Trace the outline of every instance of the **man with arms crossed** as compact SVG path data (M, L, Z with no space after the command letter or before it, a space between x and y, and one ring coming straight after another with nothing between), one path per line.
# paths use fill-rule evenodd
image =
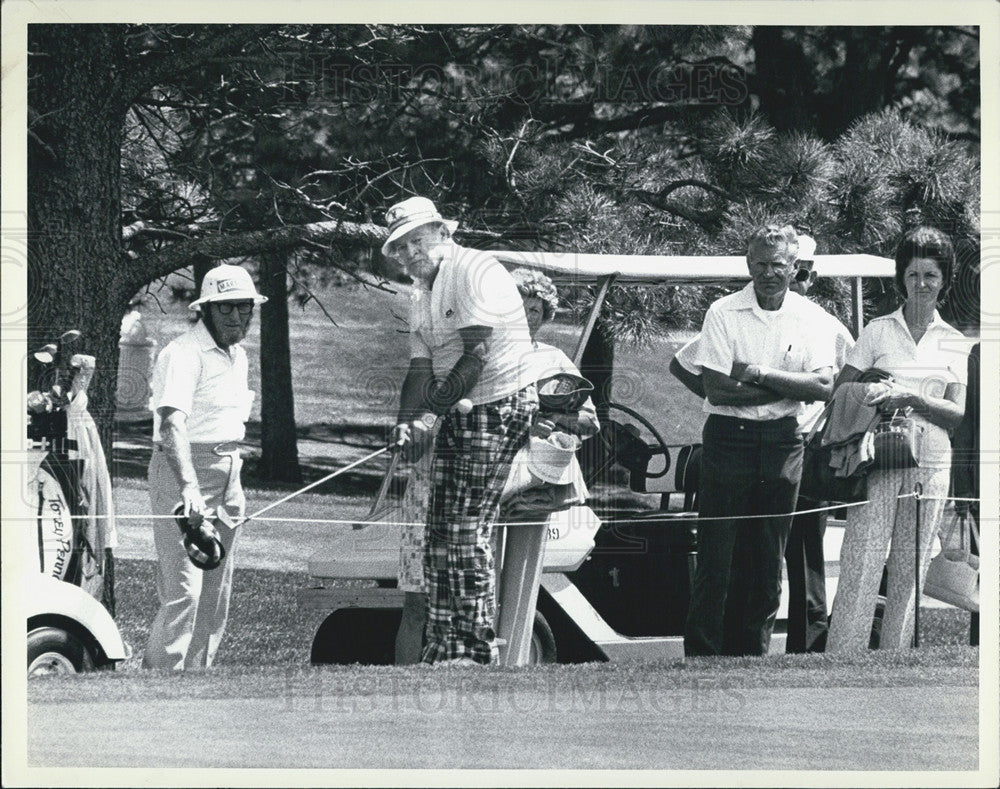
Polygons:
M425 427L442 418L435 443L424 557L424 576L428 601L426 641L421 660L428 663L487 664L498 660L495 630L495 571L492 544L501 495L515 454L527 440L538 402L536 389L522 363L529 349L529 334L522 301L511 275L491 256L458 246L450 237L457 223L445 221L429 199L414 196L391 207L385 216L390 232L382 253L399 260L416 283L411 306L411 362L401 392L399 416L393 438L412 456L418 454ZM464 397L474 405L467 414L452 409Z
M805 401L828 400L832 391L834 355L832 346L816 332L815 305L788 289L795 273L798 241L793 227L769 225L758 230L749 241L747 257L751 282L741 290L714 302L706 314L695 362L701 369L706 398L699 517L723 519L699 522L698 561L685 635L686 655L766 655L780 598L781 568L801 474L803 445L797 422ZM744 560L732 562L738 533L745 542ZM737 605L726 606L729 594Z
M268 300L257 293L249 273L239 266L221 265L205 274L200 295L189 307L200 312L200 320L191 330L169 343L158 355L152 379L153 447L148 476L153 514L170 516L179 502L185 516L222 511L232 518L242 517L246 502L239 478L242 464L238 442L243 440L253 398L248 386L248 361L240 342L245 338L256 305ZM155 519L154 538L158 561L157 585L160 607L152 626L142 665L147 668L202 669L211 666L226 626L232 583L234 550L238 529L222 525L217 532L225 554L220 565L210 570L199 569L190 560L174 517Z

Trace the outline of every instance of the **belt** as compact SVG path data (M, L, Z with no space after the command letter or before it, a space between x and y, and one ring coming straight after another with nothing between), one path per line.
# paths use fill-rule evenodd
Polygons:
M239 453L240 449L239 443L235 441L228 442L190 442L190 448L192 455L199 454L213 454L219 456L224 456ZM164 447L161 443L157 443L153 446L156 450L163 451Z

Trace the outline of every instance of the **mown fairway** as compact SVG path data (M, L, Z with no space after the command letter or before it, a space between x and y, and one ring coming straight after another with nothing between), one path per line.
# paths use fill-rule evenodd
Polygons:
M970 649L926 650L919 659L836 661L820 658L776 658L726 665L710 661L690 661L685 665L605 665L557 666L515 671L413 668L220 668L207 675L168 676L140 673L33 682L29 692L29 764L72 767L445 768L611 768L819 770L968 770L977 767L976 656Z

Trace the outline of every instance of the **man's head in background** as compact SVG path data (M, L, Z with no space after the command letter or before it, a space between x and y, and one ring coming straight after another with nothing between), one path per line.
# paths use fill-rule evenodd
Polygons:
M801 295L806 296L818 277L815 268L816 241L810 236L801 233L798 237L798 251L795 274L789 286L791 290Z

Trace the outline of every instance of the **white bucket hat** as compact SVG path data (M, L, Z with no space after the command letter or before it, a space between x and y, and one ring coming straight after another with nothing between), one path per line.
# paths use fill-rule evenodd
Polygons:
M581 443L578 437L559 431L550 434L547 438L530 437L527 454L527 467L531 474L548 483L560 485L570 483L573 477L572 462Z
M223 264L208 271L203 279L200 297L189 305L189 309L194 310L198 309L201 304L210 302L252 300L256 304L265 303L268 299L257 292L250 274L243 267Z
M817 244L815 240L811 237L803 234L798 236L798 247L797 260L802 261L810 261L814 263Z
M383 255L388 257L390 245L407 233L419 226L433 222L441 223L448 228L449 233L453 233L458 226L458 222L444 219L441 215L432 201L426 197L415 196L394 204L387 210L385 218L390 234L381 249Z

